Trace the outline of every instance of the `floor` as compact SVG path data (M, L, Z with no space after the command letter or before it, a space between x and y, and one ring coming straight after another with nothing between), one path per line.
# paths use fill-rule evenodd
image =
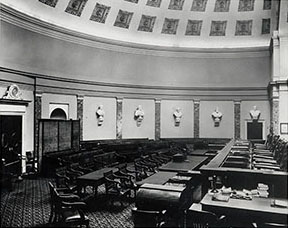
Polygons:
M34 178L30 179L24 179L21 181L15 181L13 184L13 190L9 192L5 189L1 189L1 227L48 227L52 226L48 222L50 214L50 195L48 185L48 181L54 182L54 179L42 178ZM101 227L105 228L114 227L112 228L121 227L133 227L133 222L131 216L131 209L134 205L134 202L127 203L123 208L115 202L115 207L108 207L104 192L104 185L99 187L98 191L99 194L96 200L92 193L92 189L87 188L87 195L85 195L84 199L87 204L86 214L90 220L90 227Z

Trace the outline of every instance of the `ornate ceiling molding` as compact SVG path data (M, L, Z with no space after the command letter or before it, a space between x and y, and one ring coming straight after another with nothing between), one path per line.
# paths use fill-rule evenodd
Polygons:
M0 3L1 12L0 16L1 20L36 33L58 39L91 47L101 49L112 51L143 55L163 56L167 57L196 58L237 58L260 57L270 56L269 49L269 45L261 47L239 48L192 48L170 47L163 47L145 44L138 44L97 37L72 30L41 20L38 18L28 15L6 5Z

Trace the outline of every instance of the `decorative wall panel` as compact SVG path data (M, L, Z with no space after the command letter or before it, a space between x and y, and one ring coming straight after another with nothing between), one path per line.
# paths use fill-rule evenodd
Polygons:
M139 0L124 0L132 3L136 3L137 5L138 1Z
M253 11L254 9L254 1L256 0L240 0L239 3L238 11Z
M206 8L207 0L194 0L192 4L191 11L197 11L204 12Z
M176 34L177 28L179 23L179 19L175 19L165 18L164 25L163 23L162 33L167 34Z
M52 7L55 7L58 1L59 0L38 0L41 2Z
M87 1L88 0L70 0L70 1L65 11L66 12L80 17L83 10Z
M271 0L264 0L263 9L266 10L270 10L271 8Z
M120 27L128 29L133 15L133 12L131 12L119 10L116 20L114 24L114 26Z
M216 0L215 5L214 12L228 12L229 10L230 4L230 0Z
M154 25L156 18L156 16L154 16L142 15L138 29L138 31L152 32L153 30Z
M266 19L262 19L262 34L270 34L270 18Z
M105 21L109 12L111 7L107 6L97 3L90 18L90 20L91 20L101 23L105 23Z
M168 9L177 10L182 10L183 6L184 0L170 0L170 5L169 3Z
M212 21L211 24L210 36L225 36L226 27L227 25L227 21Z
M161 3L161 0L147 0L147 1L146 5L154 7L160 7Z
M235 35L251 35L252 31L252 20L242 20L240 21L236 21L236 28Z
M188 20L188 21L186 29L185 35L189 35L200 36L201 32L202 22L202 20Z

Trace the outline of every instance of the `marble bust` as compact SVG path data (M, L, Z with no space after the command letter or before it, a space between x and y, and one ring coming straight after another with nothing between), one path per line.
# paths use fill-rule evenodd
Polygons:
M135 111L134 114L134 118L136 121L137 126L140 126L144 118L144 114L145 114L143 110L141 105L138 105L138 106Z
M98 126L102 126L104 119L105 111L103 109L103 105L100 105L97 110L96 113L96 114L98 121Z
M223 114L220 112L218 106L212 114L212 116L214 123L215 127L218 127L219 126L222 119Z
M181 119L183 115L180 108L178 106L173 114L174 119L175 123L175 126L179 126L180 124Z
M254 121L258 121L258 119L259 119L261 114L260 110L257 109L257 106L253 106L253 107L252 111L251 109L249 113L252 120Z

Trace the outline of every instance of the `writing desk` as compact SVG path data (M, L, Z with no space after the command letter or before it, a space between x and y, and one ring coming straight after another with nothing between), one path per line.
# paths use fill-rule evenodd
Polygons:
M159 167L159 171L181 172L185 172L199 168L208 158L207 156L187 156L187 158L185 161L181 162L170 162L166 164Z
M87 186L91 186L93 187L95 192L95 197L97 194L97 190L100 185L104 184L104 173L108 172L112 170L114 172L118 170L117 168L110 168L106 167L96 171L77 177L76 181L77 183L77 188L78 194L80 194L82 188L86 188Z
M264 198L254 197L250 200L236 199L230 198L228 202L225 202L212 200L212 194L207 193L201 201L202 209L208 211L218 214L223 214L229 217L235 218L240 220L242 218L246 220L251 218L253 222L268 222L283 223L287 224L288 208L284 208L271 206L271 198ZM288 202L288 199L278 199L284 201Z

